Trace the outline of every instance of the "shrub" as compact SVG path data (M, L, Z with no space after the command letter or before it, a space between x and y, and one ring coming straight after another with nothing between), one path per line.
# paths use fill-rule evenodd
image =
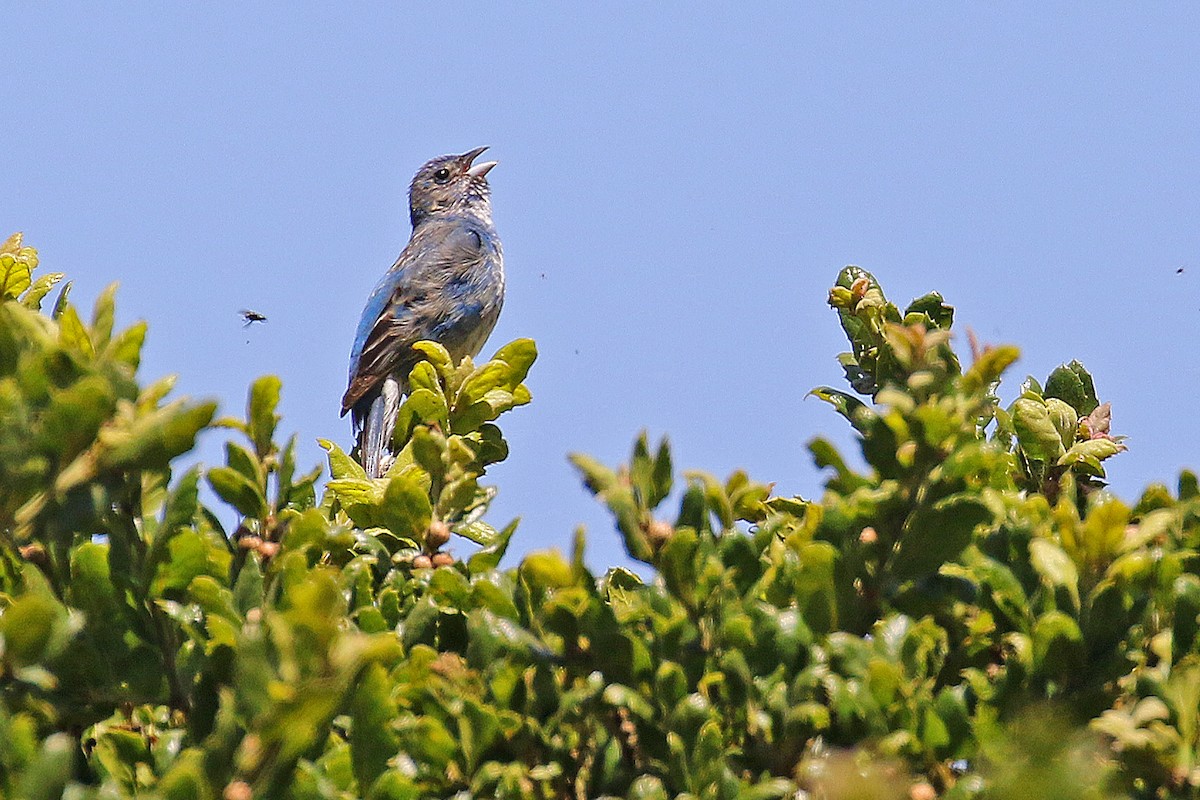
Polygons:
M400 455L386 478L374 480L330 440L328 482L295 464L295 439L277 442L279 379L265 376L250 388L245 419L215 419L214 403L168 399L171 379L139 385L136 374L145 324L114 333L111 287L85 324L63 286L48 315L40 310L61 275L33 278L37 255L15 235L0 252L0 794L6 797L321 798L517 797L750 798L1196 797L1200 789L1200 489L1186 471L1175 493L1152 485L1131 508L1104 489L1105 462L1124 448L1085 368L1073 361L1002 406L996 388L1018 351L972 345L965 370L951 345L953 309L932 293L898 311L868 272L848 266L829 295L851 346L841 357L851 391L813 390L853 426L867 468L856 472L826 439L809 446L828 478L821 499L781 498L739 471L725 480L689 472L678 487L668 444L637 440L629 463L613 469L583 455L572 456L587 489L609 508L631 557L647 565L653 581L618 567L597 578L584 565L582 531L569 557L542 551L498 568L517 526L494 527L485 517L495 490L480 481L509 451L496 420L531 399L523 382L537 354L532 340L513 341L484 364L453 363L439 345L424 342L395 434ZM170 464L209 426L226 429L225 465L173 475ZM237 513L234 531L221 524L233 514L199 502L202 479ZM454 534L478 546L459 560L442 548Z

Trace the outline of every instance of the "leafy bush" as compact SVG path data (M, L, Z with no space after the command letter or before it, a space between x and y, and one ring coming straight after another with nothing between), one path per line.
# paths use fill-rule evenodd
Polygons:
M263 377L250 388L246 419L214 419L214 403L167 399L171 379L141 386L135 377L145 324L113 332L113 289L103 292L87 324L62 290L48 315L40 310L61 275L32 279L38 256L15 235L0 250L0 789L2 797L325 798L523 797L738 798L1197 797L1200 792L1200 488L1186 471L1175 493L1152 485L1132 508L1104 489L1105 462L1124 448L1085 368L1073 361L1002 407L996 391L1017 350L972 346L965 370L951 346L952 309L933 293L898 311L867 272L848 266L829 295L852 348L840 357L852 391L814 390L853 426L867 468L858 472L823 438L809 447L829 476L821 499L781 498L739 471L725 480L688 472L679 486L668 446L637 440L629 464L614 468L573 455L586 487L610 509L630 556L652 568L653 582L618 567L597 578L584 566L582 531L569 558L542 551L500 570L516 524L496 529L484 517L495 490L479 482L509 451L496 419L531 399L523 382L537 354L531 340L513 341L484 364L452 363L442 347L424 342L396 433L400 455L386 478L374 480L329 440L329 481L295 464L295 439L277 442L279 379ZM174 476L170 464L209 426L228 430L224 465ZM237 513L233 532L198 497L202 479ZM453 534L479 546L459 561L443 549Z

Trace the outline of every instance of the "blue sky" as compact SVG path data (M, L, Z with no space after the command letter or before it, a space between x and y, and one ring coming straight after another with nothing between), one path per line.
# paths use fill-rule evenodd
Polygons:
M363 301L408 238L405 190L416 167L432 156L490 144L496 225L505 244L509 295L486 354L518 335L537 338L542 355L529 380L536 400L508 418L511 459L490 474L502 490L491 519L524 518L515 551L568 546L575 524L588 524L593 567L619 562L622 548L605 515L585 494L564 458L570 450L621 461L640 429L672 437L678 466L724 474L741 467L785 493L818 494L821 479L804 446L816 434L850 442L842 420L806 391L842 380L835 358L845 343L824 297L840 266L855 262L875 272L895 302L940 290L984 341L1017 343L1023 350L1005 398L1027 372L1042 378L1058 363L1078 357L1091 371L1131 449L1110 464L1113 488L1131 501L1149 481L1173 482L1180 466L1200 466L1200 189L1200 12L1188 4L536 4L204 4L126 3L87 15L78 4L4 4L7 58L0 79L5 121L0 131L0 234L23 229L48 269L68 272L82 306L115 279L121 318L151 323L143 376L179 372L179 392L220 398L224 411L239 414L251 379L272 372L284 379L283 428L300 434L306 463L321 460L315 438L351 439L338 410L349 347ZM262 311L270 322L243 330L236 313L244 306ZM209 434L200 453L217 462L220 434Z

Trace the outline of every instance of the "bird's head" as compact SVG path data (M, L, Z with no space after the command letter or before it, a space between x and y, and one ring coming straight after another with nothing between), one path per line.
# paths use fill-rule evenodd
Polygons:
M474 164L475 159L489 148L479 147L460 155L447 155L434 158L422 166L414 176L410 189L410 217L414 227L421 221L429 216L469 210L481 215L490 220L490 189L485 175L499 162L491 161Z

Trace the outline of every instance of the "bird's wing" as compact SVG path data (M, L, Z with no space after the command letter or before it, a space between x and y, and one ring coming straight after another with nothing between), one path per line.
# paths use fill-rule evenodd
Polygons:
M342 401L342 416L376 388L385 378L404 366L403 361L417 358L410 345L433 334L450 311L446 288L456 273L483 256L481 239L477 231L459 224L442 227L423 226L373 293L364 312L352 358L350 382Z

